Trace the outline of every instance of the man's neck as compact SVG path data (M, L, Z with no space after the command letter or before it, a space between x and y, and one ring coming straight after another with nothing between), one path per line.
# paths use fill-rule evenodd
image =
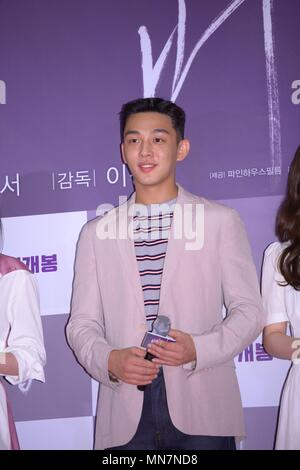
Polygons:
M150 205L151 204L161 204L176 198L178 194L178 188L174 182L174 186L171 188L167 188L163 190L159 190L155 187L150 187L139 190L139 188L136 188L136 198L135 202L138 204Z

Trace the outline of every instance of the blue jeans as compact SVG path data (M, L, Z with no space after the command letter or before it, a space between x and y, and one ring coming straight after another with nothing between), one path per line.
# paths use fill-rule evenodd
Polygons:
M220 436L209 436L187 435L176 429L171 420L168 409L164 378L161 368L158 376L150 385L146 386L144 393L144 400L141 418L136 432L133 438L126 444L121 446L113 447L106 450L236 450L234 437Z

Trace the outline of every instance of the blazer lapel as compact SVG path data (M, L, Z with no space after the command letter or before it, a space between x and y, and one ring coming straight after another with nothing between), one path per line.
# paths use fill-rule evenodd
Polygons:
M130 210L135 202L135 193L134 193L124 207L120 206L118 216L118 222L122 227L122 236L117 236L117 243L121 260L123 264L123 268L127 274L126 276L132 288L139 310L142 315L144 321L146 322L144 311L144 306L143 293L140 278L135 252L133 233L133 215Z
M192 201L188 198L186 193L181 186L178 185L178 195L176 204L174 210L173 220L170 233L164 265L161 287L160 293L159 314L164 314L161 308L163 309L164 301L168 294L168 288L173 276L175 273L178 262L185 248L186 239L185 238L182 221L183 212L185 203L191 204ZM180 229L182 229L182 234L180 234ZM164 312L167 314L170 312Z

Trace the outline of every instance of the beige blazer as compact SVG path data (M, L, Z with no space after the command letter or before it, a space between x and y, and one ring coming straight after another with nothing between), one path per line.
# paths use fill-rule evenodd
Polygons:
M233 358L258 336L262 329L263 317L257 277L244 227L237 213L233 209L191 194L180 186L166 255L161 288L159 313L169 316L172 327L191 334L194 340L197 353L197 364L194 370L188 365L177 367L164 366L164 373L169 410L172 421L179 430L188 434L226 436L244 436L244 424L242 406ZM96 450L128 443L135 433L141 416L143 395L135 386L124 383L117 384L110 381L107 368L109 354L112 349L139 346L146 330L142 291L134 248L134 241L127 236L124 227L132 227L132 208L136 198L134 193L128 203L113 210L103 217L92 220L84 226L78 243L70 320L67 327L67 337L76 357L88 373L101 384L98 402L95 441ZM173 233L185 210L190 211L193 228L198 229L203 236L203 245L195 250L187 249L190 235L184 229L182 239ZM223 320L222 309L225 304L228 315ZM199 211L197 219L196 205Z

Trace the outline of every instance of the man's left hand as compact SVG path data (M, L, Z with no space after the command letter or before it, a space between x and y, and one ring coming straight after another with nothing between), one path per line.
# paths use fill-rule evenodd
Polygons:
M175 339L176 342L169 342L162 340L155 341L149 344L147 350L156 357L152 361L160 365L179 366L196 360L196 351L193 339L190 335L184 332L179 330L171 329L168 335Z

